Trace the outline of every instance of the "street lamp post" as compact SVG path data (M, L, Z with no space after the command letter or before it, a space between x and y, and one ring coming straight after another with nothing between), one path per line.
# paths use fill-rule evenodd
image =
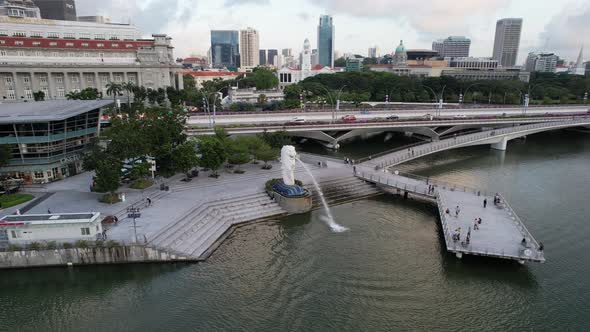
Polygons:
M336 100L336 113L338 113L340 104L340 96L342 92L342 90L347 86L345 85L341 87L338 92Z
M203 97L203 107L207 113L207 114L209 121L209 126L212 127L212 120L210 111L210 107L209 103L208 98Z
M440 117L443 107L443 101L444 91L446 87L446 85L444 85L440 94L440 96L435 93L433 89L427 86L423 85L424 88L426 88L433 93L434 96L436 101L437 101L437 117Z
M585 92L583 99L585 105L586 103L587 105L588 97L588 92Z
M138 212L140 212L140 209L135 207L129 207L128 209L127 207L128 217L133 219L133 225L134 233L135 243L137 243L137 235L136 228L137 230L136 219L138 218L142 215Z

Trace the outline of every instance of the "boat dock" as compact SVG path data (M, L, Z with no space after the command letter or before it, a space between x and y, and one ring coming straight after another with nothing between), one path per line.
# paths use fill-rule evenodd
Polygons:
M441 182L406 174L393 174L382 170L376 171L366 167L358 167L356 176L366 181L374 183L383 188L393 189L396 193L420 196L436 203L439 211L441 226L447 251L454 253L459 259L464 255L472 255L485 256L518 261L521 265L527 262L545 262L543 249L531 234L503 196L499 195L499 202L494 204L494 197L497 193L489 193L475 189ZM483 200L487 200L487 205L484 209ZM481 217L481 224L475 221ZM455 213L458 205L460 212Z

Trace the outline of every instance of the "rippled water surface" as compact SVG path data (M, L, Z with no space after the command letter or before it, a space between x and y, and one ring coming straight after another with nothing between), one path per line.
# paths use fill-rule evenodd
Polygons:
M510 142L505 154L482 146L447 152L413 162L398 169L468 185L503 192L533 234L545 244L547 263L520 265L496 260L466 257L461 261L443 251L436 212L432 206L388 196L333 207L334 218L351 231L333 234L320 219L318 212L285 218L277 222L250 225L237 230L206 263L192 265L131 265L0 272L0 330L59 331L217 331L222 330L271 331L415 331L428 330L461 331L587 331L590 324L590 203L590 135L568 132L533 135L525 141ZM356 142L344 153L361 156L363 147Z

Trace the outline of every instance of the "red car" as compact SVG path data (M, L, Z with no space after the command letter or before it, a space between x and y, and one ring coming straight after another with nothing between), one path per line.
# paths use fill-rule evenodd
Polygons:
M347 115L343 117L342 118L343 122L349 123L356 122L357 119L356 118L354 115Z

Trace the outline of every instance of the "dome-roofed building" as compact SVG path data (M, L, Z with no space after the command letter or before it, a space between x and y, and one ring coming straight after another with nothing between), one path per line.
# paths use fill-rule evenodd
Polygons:
M407 54L405 46L403 44L403 40L400 40L400 45L396 48L395 53L393 57L393 65L396 66L405 66L407 63Z

